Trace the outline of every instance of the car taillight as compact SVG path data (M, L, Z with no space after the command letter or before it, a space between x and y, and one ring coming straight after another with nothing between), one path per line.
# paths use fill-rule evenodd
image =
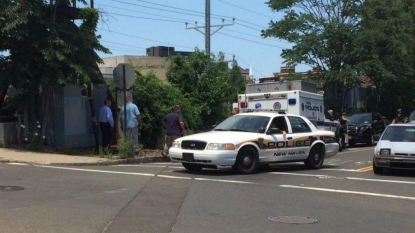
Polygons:
M240 108L246 108L246 102L240 102Z

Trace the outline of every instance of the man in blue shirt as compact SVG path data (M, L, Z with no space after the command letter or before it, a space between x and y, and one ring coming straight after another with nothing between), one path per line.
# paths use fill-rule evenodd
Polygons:
M185 135L185 127L181 113L180 105L176 105L173 110L175 110L173 112L166 115L162 120L162 122L166 129L166 134L164 150L162 153L163 156L167 156L169 152L168 152L170 147L172 146L173 141L180 137Z
M114 121L111 109L110 110L111 105L111 101L107 99L107 100L104 101L104 106L100 108L99 114L99 118L100 126L102 137L102 148L104 148L108 149L111 143L112 137L112 130L114 126Z
M124 128L124 120L125 120L127 125L127 129L122 129L127 131L127 135L128 135L130 139L134 149L134 153L138 154L138 126L142 124L142 118L141 118L139 110L137 106L131 102L131 97L127 96L125 102L126 100L126 117L128 118L124 119L124 106L121 108L119 116L121 120L121 124Z

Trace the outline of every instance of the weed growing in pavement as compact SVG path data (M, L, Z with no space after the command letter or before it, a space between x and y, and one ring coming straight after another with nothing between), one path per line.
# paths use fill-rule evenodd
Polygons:
M99 153L98 153L100 158L106 158L111 159L113 158L112 151L111 153L110 149L105 149L100 146L99 149Z
M134 156L134 149L133 145L129 139L129 137L125 138L127 139L121 138L119 139L117 143L117 145L119 156L122 159L129 158L133 158Z
M77 154L75 150L76 149L71 148L73 147L67 147L69 148L64 148L63 153L67 155L76 155Z

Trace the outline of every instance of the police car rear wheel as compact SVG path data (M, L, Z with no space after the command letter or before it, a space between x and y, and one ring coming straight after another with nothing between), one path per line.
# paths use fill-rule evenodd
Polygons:
M318 169L322 167L324 159L324 148L321 146L314 146L310 151L308 158L304 162L305 166L309 169Z
M243 174L247 174L251 173L255 171L258 165L258 155L255 149L251 147L243 147L238 153L235 163L232 167L236 172Z
M204 168L201 165L197 164L186 163L182 163L183 167L189 171L196 172L201 170Z

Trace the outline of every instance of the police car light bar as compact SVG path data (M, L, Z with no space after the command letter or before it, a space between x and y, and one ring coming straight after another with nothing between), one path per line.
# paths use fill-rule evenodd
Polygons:
M286 114L287 112L287 110L279 109L278 110L274 109L249 109L245 112L249 112L247 113L252 112L276 112L280 114Z

